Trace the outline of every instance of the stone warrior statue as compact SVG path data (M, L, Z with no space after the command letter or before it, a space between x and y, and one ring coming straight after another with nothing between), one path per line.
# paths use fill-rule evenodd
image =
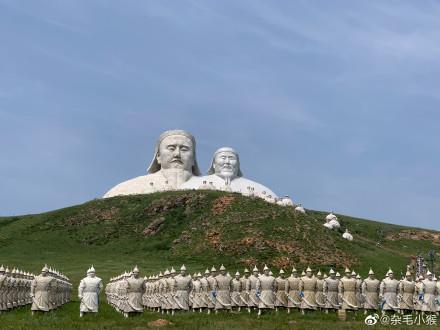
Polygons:
M246 285L246 294L248 298L248 311L250 314L251 308L257 308L259 304L258 305L257 287L257 283L259 275L259 272L257 267L255 266L252 271L252 275L250 275Z
M231 299L230 295L232 278L226 273L226 268L221 264L220 270L220 274L215 277L215 284L216 282L215 291L215 310L217 314L219 310L225 309L227 310L231 310Z
M316 290L316 294L315 296L317 305L321 310L325 308L325 304L324 289L323 290L324 284L324 280L321 271L319 270L317 274L317 278L316 285L317 285Z
M244 276L240 278L241 286L241 291L240 298L243 303L244 304L242 305L247 307L249 303L249 297L246 291L247 286L248 284L250 272L249 271L246 267L244 271Z
M195 177L181 185L181 189L212 189L236 192L246 195L251 194L266 199L271 202L275 202L277 196L268 188L254 181L244 178L240 168L240 162L238 153L235 149L228 147L222 147L215 152L207 176L199 177L200 178ZM209 186L205 185L207 181L211 184Z
M274 295L275 287L275 279L270 273L270 269L265 265L263 270L263 274L258 277L256 284L256 289L258 300L258 316L261 316L261 309L275 309L275 293Z
M215 297L215 292L217 284L216 283L216 277L217 273L216 267L212 266L209 276L205 277L206 278L208 285L208 292L209 294L207 298L207 302L208 314L214 309L216 304ZM205 276L207 275L207 272L205 272Z
M339 302L339 292L338 294L339 286L339 282L340 280L336 278L336 274L334 270L330 268L329 277L324 280L323 287L323 292L325 303L325 312L328 313L329 309L336 310L338 310L341 306Z
M180 269L180 274L175 277L176 284L176 293L173 297L174 301L180 310L189 311L189 294L192 290L192 280L190 276L186 272L187 270L184 264Z
M201 314L202 310L202 309L206 307L206 305L204 299L204 293L201 280L203 276L202 276L200 272L196 274L196 278L193 280L192 285L192 290L190 295L190 299L192 302L192 307L194 313L197 309L198 309Z
M239 271L237 271L234 278L231 283L231 304L232 310L235 306L236 307L238 312L240 312L242 306L248 306L242 298L243 284L241 280Z
M352 278L350 270L347 267L345 271L345 276L340 280L339 285L339 295L342 302L342 309L347 310L352 310L356 311L358 308L356 295L357 287L357 282L355 278Z
M68 278L55 270L53 270L45 265L42 270L41 275L35 277L32 282L31 286L30 295L32 299L32 305L31 309L33 316L35 311L47 312L56 308L70 301L70 295L72 286Z
M277 312L279 307L280 308L286 308L288 303L286 292L287 279L285 277L285 273L283 269L280 269L279 274L275 281L275 308Z
M87 271L87 276L81 280L78 289L78 296L80 300L80 317L83 317L84 313L98 313L99 298L99 294L103 288L103 284L101 278L97 277L95 269L92 265Z
M398 292L399 286L399 282L394 277L393 271L390 268L387 274L387 277L383 279L380 285L380 292L379 299L381 300L382 312L383 314L389 310L398 312L399 309L397 299Z
M300 282L300 278L298 276L297 270L293 267L291 275L287 280L287 281L285 289L286 295L288 300L287 311L289 314L291 308L299 308L301 304L300 299L301 299L300 294L300 290L299 286Z
M368 277L362 282L361 292L364 302L363 309L364 307L364 315L370 310L374 311L378 309L379 301L379 294L380 280L376 279L373 271L371 267L368 273Z
M314 310L318 307L316 303L316 299L317 281L316 277L314 276L310 267L307 267L305 276L302 276L299 283L299 287L301 300L301 306L300 304L301 313L304 314L306 309Z
M124 278L125 284L126 296L126 300L124 312L124 316L127 317L133 313L143 313L142 297L145 290L145 286L144 279L139 276L139 270L137 266L135 266L131 273L126 277Z
M437 291L437 287L436 283L433 279L433 274L428 270L426 274L426 278L422 282L422 284L420 293L422 297L422 315L426 312L433 313L437 313L437 305L436 300L438 292Z
M49 300L49 293L53 286L53 278L48 275L49 270L46 264L42 270L40 275L35 277L32 283L31 290L31 296L33 301L31 309L33 315L35 311L48 312L51 308L51 303Z
M403 314L407 312L411 313L414 309L414 299L418 298L414 281L413 281L411 273L408 270L405 275L405 278L400 281L399 286L399 294L398 298L400 313Z
M176 190L185 182L189 180L194 176L200 176L200 171L196 159L196 143L194 137L190 133L183 130L169 130L161 134L156 144L154 157L147 171L148 175L140 176L135 178L121 183L114 187L104 195L104 198L121 195L144 194L167 190Z

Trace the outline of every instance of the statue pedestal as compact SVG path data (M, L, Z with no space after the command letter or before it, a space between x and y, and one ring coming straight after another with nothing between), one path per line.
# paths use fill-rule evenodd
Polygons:
M346 310L341 309L339 310L338 311L338 319L341 321L346 321L347 317Z

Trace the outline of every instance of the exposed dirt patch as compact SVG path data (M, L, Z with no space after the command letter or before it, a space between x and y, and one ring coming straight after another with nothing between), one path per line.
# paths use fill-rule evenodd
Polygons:
M224 213L227 209L230 204L235 200L235 197L233 196L222 196L213 201L212 210L212 212L214 216Z
M163 227L165 222L165 218L164 217L160 217L160 218L153 220L142 232L144 236L152 236L158 233Z
M150 327L154 327L156 328L169 326L173 325L173 323L165 319L159 319L152 321L148 322L148 326Z
M397 240L401 239L422 240L428 240L437 245L440 245L440 233L435 233L424 230L420 230L408 229L406 230L402 230L398 232L394 232L387 235L386 239L394 241Z
M104 221L108 221L117 220L119 213L119 208L113 206L112 208L106 209L93 208L87 209L78 214L66 218L63 225L72 226L82 225L86 224L99 223Z
M186 195L172 196L155 200L145 209L145 213L149 216L153 216L157 215L162 214L178 207L185 206L185 213L191 213L191 208L196 208L201 207L203 203L206 198L206 196L202 194L184 194Z

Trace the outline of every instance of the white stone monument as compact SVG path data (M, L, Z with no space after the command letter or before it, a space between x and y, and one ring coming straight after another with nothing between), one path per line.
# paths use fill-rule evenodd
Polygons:
M176 190L183 183L191 179L191 177L200 175L196 157L196 144L195 139L189 132L182 130L169 130L161 134L156 144L155 153L146 175L140 176L121 183L109 190L103 197L106 198L121 195L147 194L159 191Z
M271 190L263 185L254 181L244 178L240 166L239 155L235 149L228 147L222 147L215 152L207 176L197 177L193 177L180 186L181 189L211 189L234 192L240 193L244 195L261 197L271 202L276 202L277 198L276 194Z

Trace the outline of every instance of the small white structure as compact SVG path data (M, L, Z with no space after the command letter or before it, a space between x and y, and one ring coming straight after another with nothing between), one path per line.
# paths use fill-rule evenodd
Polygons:
M326 224L325 222L324 226L329 229L333 229L336 228L336 229L340 228L340 224L335 214L334 215L332 211L331 213L327 215L325 219L326 220Z
M277 200L277 204L283 206L288 206L292 207L294 206L293 202L289 196L287 195L283 197L282 197Z
M304 208L303 206L302 208L302 204L298 204L295 208L295 212L302 213L300 214L305 214L306 212Z
M343 238L348 240L351 241L353 240L353 237L349 232L347 228L344 233L342 235Z

